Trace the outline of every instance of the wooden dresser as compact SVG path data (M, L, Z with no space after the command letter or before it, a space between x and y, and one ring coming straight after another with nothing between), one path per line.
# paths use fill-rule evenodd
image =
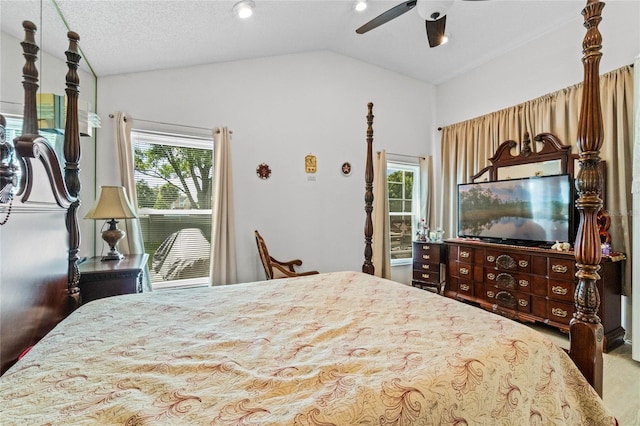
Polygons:
M445 247L443 242L414 241L413 244L413 265L412 286L424 289L434 289L437 293L441 293L442 286L444 279L444 268L440 268L445 259L444 251Z
M494 244L462 239L446 240L448 277L444 292L446 296L470 302L510 318L525 321L546 323L567 333L574 311L573 300L576 281L576 270L574 254L544 249ZM621 326L621 283L624 256L614 257L605 256L602 260L597 285L601 299L598 313L605 332L604 350L608 351L623 343L625 330Z

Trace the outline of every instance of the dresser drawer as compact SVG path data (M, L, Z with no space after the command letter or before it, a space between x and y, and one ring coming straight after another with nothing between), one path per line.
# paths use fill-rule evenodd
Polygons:
M558 258L549 258L549 266L548 275L550 279L561 280L574 281L576 272L575 267L575 259L571 258L564 259Z
M528 313L531 312L531 295L511 290L507 290L494 286L487 285L485 295L486 300L491 302L501 307Z
M517 253L506 253L499 251L486 250L485 265L493 267L500 270L510 271L527 272L531 272L531 256L529 255Z
M458 280L458 293L464 295L471 297L474 295L474 283L468 280L463 279L459 279L461 280Z
M487 268L485 275L485 280L488 284L495 285L501 288L521 291L526 292L531 292L532 286L532 277L528 274L523 274L506 272L490 268Z
M569 324L573 314L574 308L572 303L561 302L553 300L549 300L548 305L547 318L552 321L565 324Z
M549 280L548 295L549 299L557 300L562 301L572 302L574 298L574 292L575 284L569 281L555 280L557 281Z
M442 244L433 244L425 242L414 242L413 247L414 250L413 255L413 262L430 263L440 263L442 256Z
M413 270L413 280L434 283L440 283L440 274L439 270L435 271L427 271Z

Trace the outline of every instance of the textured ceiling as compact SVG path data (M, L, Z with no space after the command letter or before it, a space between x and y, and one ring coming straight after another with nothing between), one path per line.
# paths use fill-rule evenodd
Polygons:
M56 4L71 29L79 34L84 57L98 76L228 61L321 50L329 50L427 82L437 84L474 68L570 21L580 22L584 0L523 0L455 1L447 16L447 30L453 37L448 44L432 49L427 45L424 22L415 9L363 35L356 34L355 29L401 1L374 0L364 13L355 12L351 0L256 0L255 14L246 21L237 20L232 13L234 1L218 0L55 0L0 0L1 29L19 39L23 38L21 22L26 19L32 20L40 29L42 50L49 52L63 52L66 48L66 30L56 11Z

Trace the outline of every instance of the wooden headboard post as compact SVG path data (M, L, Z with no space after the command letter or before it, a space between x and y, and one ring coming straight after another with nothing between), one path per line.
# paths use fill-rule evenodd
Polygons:
M79 162L81 158L79 125L78 116L78 95L79 77L77 71L81 57L78 51L79 36L76 32L68 31L69 47L65 53L67 58L68 71L66 77L67 112L66 116L64 149L65 165L64 179L68 192L74 199L68 209L66 223L69 234L69 270L68 281L69 311L73 310L80 305L79 272L77 262L80 243L80 234L77 213L80 203L78 196L81 186L79 176Z
M0 316L0 374L4 373L17 359L21 353L31 347L62 320L80 301L77 256L80 240L77 212L79 205L78 193L80 189L79 172L80 148L77 100L79 80L77 70L80 57L77 46L79 38L76 33L69 32L70 45L67 55L67 108L64 149L64 176L59 157L49 142L38 134L36 97L38 86L37 54L40 49L35 42L36 24L24 20L25 40L21 42L25 64L23 68L24 108L22 134L13 140L15 157L20 174L17 193L9 206L0 206L12 216L3 222L2 235L3 251L1 259ZM9 173L3 170L4 180L10 179L13 165L9 165ZM5 148L1 159L6 162L9 156ZM37 253L27 253L37 246Z
M576 204L580 219L575 245L575 253L578 283L574 294L575 312L570 324L570 335L571 343L570 356L597 392L602 396L603 352L603 328L597 315L600 299L596 283L599 278L601 255L600 239L598 231L597 215L603 205L600 195L602 189L603 177L599 167L600 160L599 156L604 134L599 89L599 64L601 57L602 38L598 28L604 3L597 0L589 0L582 12L585 19L584 25L588 29L583 44L584 83L577 140L580 168L575 180L578 197Z
M365 259L362 268L362 272L367 274L374 275L375 268L372 262L372 247L373 225L372 216L374 195L373 194L373 181L374 177L373 162L373 150L372 146L373 142L373 103L368 102L367 127L366 137L367 147L367 151L365 171L365 208L366 216L364 232L365 238L365 248L364 253Z

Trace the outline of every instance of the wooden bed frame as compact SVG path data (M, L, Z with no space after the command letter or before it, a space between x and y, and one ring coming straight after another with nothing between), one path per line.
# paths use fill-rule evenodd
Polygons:
M77 108L78 82L77 68L80 58L77 47L78 34L69 31L70 46L66 53L68 66L67 87L68 105L64 147L64 176L56 155L46 141L38 135L36 109L37 71L35 64L38 49L34 36L37 26L25 21L25 40L22 44L26 63L23 69L25 96L23 135L14 141L21 174L20 190L12 205L0 204L1 217L10 213L7 223L0 228L1 244L1 325L0 329L2 373L17 360L19 354L33 345L79 304L77 254L80 241L77 214L80 187L79 170L80 151ZM603 177L598 173L599 155L603 134L598 78L601 53L601 36L598 29L604 2L589 0L583 11L587 33L583 41L584 87L577 143L581 168L576 179L579 196L577 204L580 214L580 223L575 248L579 282L575 294L576 312L570 326L571 357L598 393L602 395L602 363L603 329L596 314L599 303L596 281L601 257L597 221L597 214L603 204L599 194ZM363 272L373 274L372 252L373 168L372 153L373 131L373 103L368 104L367 150L365 183L365 242Z
M578 198L576 204L580 218L574 249L576 261L578 282L574 296L575 313L570 323L570 345L569 354L577 366L598 394L602 395L603 363L602 359L604 332L597 314L600 298L596 284L601 258L600 238L597 216L603 205L601 194L603 183L599 155L604 135L599 86L599 65L601 57L602 38L598 28L604 3L597 0L588 0L582 13L587 31L583 41L583 48L584 84L577 139L580 168L575 177ZM367 118L367 152L365 174L365 207L366 217L364 230L365 240L364 261L361 272L374 274L375 268L372 262L372 246L373 224L372 220L373 202L373 163L372 154L373 132L373 104L369 102Z

